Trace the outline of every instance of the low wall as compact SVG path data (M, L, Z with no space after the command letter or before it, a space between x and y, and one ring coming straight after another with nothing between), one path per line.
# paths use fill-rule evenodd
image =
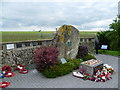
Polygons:
M1 44L0 57L1 58L0 63L0 70L2 66L5 65L12 66L13 68L17 65L19 64L28 65L33 63L34 59L34 51L40 47L43 46L51 46L52 44L52 40L40 40L36 41L31 41L19 42L3 43ZM94 38L81 38L80 41L81 45L85 45L89 48L90 52L93 48L94 50ZM7 46L12 45L12 48L10 49L11 48Z
M1 47L2 50L0 50L0 59L1 57L0 64L0 70L2 66L5 65L12 66L14 70L14 67L19 64L28 65L33 63L34 59L34 51L42 46L50 46L52 44L52 40L44 40L40 41L32 41L21 42L7 43L2 43L1 45L2 49ZM12 49L9 48L8 50L7 47L8 49L7 45L11 45L14 46L14 49L12 46ZM29 42L30 45L25 45L25 43L28 43ZM34 44L35 42L36 44L36 45Z

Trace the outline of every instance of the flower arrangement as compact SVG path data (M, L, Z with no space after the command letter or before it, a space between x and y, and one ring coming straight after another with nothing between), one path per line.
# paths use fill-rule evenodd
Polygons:
M2 69L3 74L5 74L9 71L10 72L12 72L12 68L9 66L3 66Z
M16 75L16 74L12 72L12 68L9 66L3 66L2 68L2 72L0 77L2 78L7 77L12 77Z
M17 71L18 69L19 73L24 74L28 73L28 70L24 68L26 67L23 65L18 65L16 68Z
M99 70L92 76L91 77L88 73L84 73L84 69L80 69L79 72L73 72L73 76L75 76L83 79L84 80L89 80L97 82L101 82L99 81L104 82L111 79L113 78L111 76L114 71L114 69L110 66L108 64L104 64L103 67L103 69Z
M3 66L2 69L2 71L0 75L0 78L8 77L12 77L16 75L16 74L12 72L12 68L9 66ZM16 68L17 71L18 69L19 73L24 74L28 73L28 70L24 68L26 67L23 65L18 65ZM9 86L10 84L10 82L7 82L5 81L0 83L0 88L5 88Z

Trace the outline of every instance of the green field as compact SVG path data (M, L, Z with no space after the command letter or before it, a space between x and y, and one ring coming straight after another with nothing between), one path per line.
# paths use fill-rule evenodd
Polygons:
M44 32L46 31L42 32L36 32L38 31L34 32L36 31L32 32L34 31L27 32L29 31L25 32L2 32L2 42L11 42L18 41L33 40L39 40L48 39L52 39L53 37L53 31L48 31ZM88 31L90 32L85 31L81 31L80 33L80 37L94 37L96 33L97 32L92 32Z

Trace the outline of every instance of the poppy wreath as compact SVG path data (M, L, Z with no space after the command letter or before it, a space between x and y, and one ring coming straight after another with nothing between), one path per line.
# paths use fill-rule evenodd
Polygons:
M6 81L0 83L0 88L5 88L9 86L10 84L10 82L4 82Z
M15 68L19 71L25 69L25 66L23 65L19 65Z
M18 73L24 74L28 73L28 70L24 68L26 67L23 65L19 65L15 68L20 72Z
M12 68L9 66L3 66L2 69L3 74L7 74L8 70L10 72L12 72Z
M12 77L16 75L15 73L9 71L6 73L6 77Z
M19 72L19 73L24 74L28 73L28 70L26 69L21 69Z

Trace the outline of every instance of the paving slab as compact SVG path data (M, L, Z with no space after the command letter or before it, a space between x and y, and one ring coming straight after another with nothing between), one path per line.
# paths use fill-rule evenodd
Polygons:
M8 78L5 78L1 80L3 81L7 81L11 83L12 84L8 87L6 88L118 88L118 57L107 55L97 54L99 55L95 55L96 58L103 61L105 63L110 65L115 69L115 73L113 73L112 78L112 79L105 82L95 82L87 80L84 80L73 76L72 73L68 74L64 76L52 79L47 78L42 75L42 74L38 72L34 69L29 71L29 73L27 74L21 74L16 71L15 70L16 76Z

